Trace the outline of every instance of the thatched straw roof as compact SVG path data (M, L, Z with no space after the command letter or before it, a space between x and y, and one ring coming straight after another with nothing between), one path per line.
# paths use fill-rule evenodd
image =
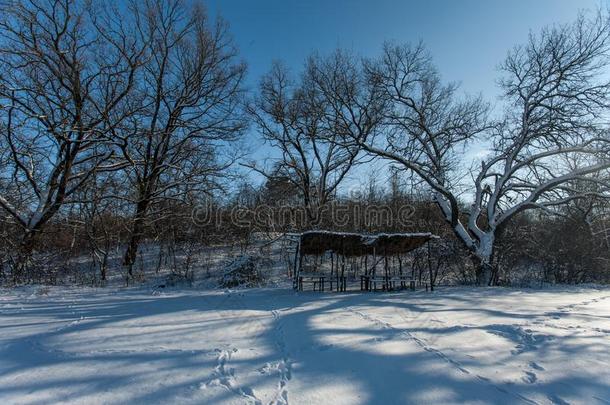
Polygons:
M437 239L438 236L428 233L417 233L373 234L369 235L363 234L322 231L309 231L300 234L300 253L303 255L318 255L329 251L348 256L359 256L376 254L379 255L391 255L407 253L423 245L431 239Z

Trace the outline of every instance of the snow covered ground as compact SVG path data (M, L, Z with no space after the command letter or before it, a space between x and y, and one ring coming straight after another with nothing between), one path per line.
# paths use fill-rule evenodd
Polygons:
M537 290L446 288L436 292L366 293L298 293L282 288L233 291L172 290L156 293L140 288L119 289L47 288L32 287L18 290L0 290L0 404L41 403L71 403L326 404L473 403L555 403L610 404L610 289L576 288Z

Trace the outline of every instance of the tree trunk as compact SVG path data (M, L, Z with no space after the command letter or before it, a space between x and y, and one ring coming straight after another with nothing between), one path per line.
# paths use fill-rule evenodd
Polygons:
M473 260L475 265L476 271L476 284L479 286L489 286L493 285L494 269L491 258L482 258L475 256Z
M123 266L127 267L129 276L133 276L133 266L137 258L138 248L143 234L146 215L150 203L150 199L143 199L138 202L130 235L130 239L123 260Z
M103 256L102 260L100 264L100 278L103 283L107 280L107 273L108 251L103 252Z
M488 231L479 237L479 240L474 242L466 240L463 234L456 228L454 228L455 233L465 246L471 253L475 270L476 284L479 286L491 286L493 283L494 270L493 263L493 259L495 246L496 234L497 229L493 229Z
M24 235L17 249L12 268L13 281L15 284L25 280L24 278L31 264L34 247L36 232L31 230L26 230Z

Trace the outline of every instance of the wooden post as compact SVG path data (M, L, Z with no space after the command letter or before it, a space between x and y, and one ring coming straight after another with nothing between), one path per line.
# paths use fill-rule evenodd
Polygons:
M296 287L297 291L299 287L298 283L299 277L299 268L297 267L299 262L300 248L300 238L295 251L294 264L294 270L293 274L294 280L294 286Z
M376 275L376 268L377 264L376 257L376 249L374 246L373 251L373 261L372 276L375 277Z
M412 261L411 264L411 279L414 280L415 280L415 260L413 258L413 254L411 254Z
M398 257L399 269L399 275L401 276L403 275L402 264L402 259L399 253L397 256Z
M431 254L430 241L428 241L427 244L427 255L429 272L430 290L431 292L434 291L434 283L432 266L431 259Z
M300 274L302 269L303 257L302 253L303 252L299 251L299 261L297 270L298 274Z
M345 276L345 256L346 255L342 254L341 272L341 277L339 281L340 281L342 284Z
M332 292L333 288L333 270L335 266L334 252L330 252L330 276L328 280L329 280L330 284L330 289Z
M420 288L421 286L422 269L422 267L421 262L419 266L417 266L417 272L419 273L418 276Z
M340 285L339 266L339 254L337 254L337 268L336 275L337 291L339 291L340 290L339 285ZM343 260L343 250L344 250L343 246L344 242L342 238L341 241L341 252L342 262ZM342 269L342 274L343 272L343 267Z
M384 255L384 264L385 282L386 290L390 290L390 287L389 282L390 284L389 278L388 265L387 250L386 253Z

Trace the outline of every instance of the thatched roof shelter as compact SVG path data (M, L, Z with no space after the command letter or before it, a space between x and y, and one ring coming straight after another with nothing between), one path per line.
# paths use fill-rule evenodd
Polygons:
M320 255L326 252L332 252L346 256L383 255L390 255L403 254L413 250L423 245L431 239L437 239L438 236L428 233L403 233L385 234L387 233L365 235L367 234L335 232L325 231L309 231L301 234L300 238L299 251L300 255Z

